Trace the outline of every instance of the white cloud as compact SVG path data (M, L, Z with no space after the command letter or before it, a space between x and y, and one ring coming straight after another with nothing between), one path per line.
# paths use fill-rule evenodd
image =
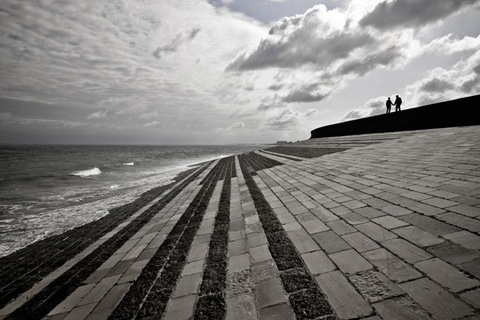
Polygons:
M299 119L301 115L297 112L292 110L287 109L274 116L268 118L264 126L263 131L287 131L292 130L298 127L300 123L300 119Z
M466 36L461 39L452 34L448 34L440 38L435 39L423 48L423 51L426 53L432 52L440 55L453 54L458 52L473 51L478 51L480 47L480 35L475 38L473 37Z
M381 68L397 69L403 67L413 58L419 55L421 44L414 37L414 33L410 31L394 31L386 32L358 27L358 20L362 18L358 9L352 4L347 11L329 10L323 5L317 5L303 14L285 18L275 23L267 35L260 42L257 47L247 49L240 53L228 67L226 71L256 75L263 74L265 82L269 83L267 89L276 91L275 101L264 102L263 105L278 105L278 100L287 103L306 103L322 101L351 79L363 76L374 70ZM269 77L270 70L280 70L282 77Z
M155 110L151 112L142 113L138 115L138 118L143 120L148 119L156 118L160 116L159 115L157 111Z
M106 118L108 111L109 110L100 111L102 110L91 113L87 117L87 119L99 119Z
M406 87L407 94L416 105L422 105L476 94L480 94L480 51L478 51L466 59L463 59L452 67L451 69L437 68L430 70L427 77L417 81Z
M241 132L246 130L246 127L244 122L239 122L235 123L226 128L218 128L212 131L215 133L215 134L233 132Z
M363 108L357 108L353 109L346 113L342 120L345 121L357 119L382 114L386 112L386 103L387 97L376 97L378 98L371 99L367 102Z
M159 125L161 123L158 121L154 120L154 121L147 123L142 126L146 127L155 127Z
M229 130L240 130L245 129L245 124L242 122L238 122L232 125L232 126L227 129Z

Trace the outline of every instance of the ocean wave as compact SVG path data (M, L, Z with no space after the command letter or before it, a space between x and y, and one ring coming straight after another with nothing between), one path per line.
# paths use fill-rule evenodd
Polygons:
M124 166L134 166L134 162L130 162L128 163L123 163Z
M70 174L72 175L82 177L87 177L101 174L102 173L100 169L95 167L95 168L87 170L79 171L77 171Z

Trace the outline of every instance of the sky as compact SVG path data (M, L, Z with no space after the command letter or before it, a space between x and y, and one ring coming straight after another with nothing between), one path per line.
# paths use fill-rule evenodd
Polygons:
M1 0L0 5L0 143L125 144L207 144L274 143L281 140L293 141L309 139L311 130L326 125L384 113L386 98L401 95L405 109L447 100L480 94L480 0L170 0L94 0L72 1L48 0Z

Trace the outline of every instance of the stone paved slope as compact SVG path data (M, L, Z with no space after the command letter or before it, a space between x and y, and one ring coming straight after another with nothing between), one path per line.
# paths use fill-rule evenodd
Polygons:
M480 126L427 130L313 139L286 146L217 160L202 167L172 193L146 222L122 240L122 244L80 279L49 292L47 284L31 290L8 302L0 312L0 317L10 319L229 319L389 319L480 319L480 159ZM38 297L50 292L61 298L53 304L42 304ZM47 281L54 274L61 278L70 268L58 268L40 282ZM81 262L86 253L82 250L73 260ZM114 239L116 231L104 235L103 240ZM121 225L127 229L133 218ZM34 308L30 301L40 301Z

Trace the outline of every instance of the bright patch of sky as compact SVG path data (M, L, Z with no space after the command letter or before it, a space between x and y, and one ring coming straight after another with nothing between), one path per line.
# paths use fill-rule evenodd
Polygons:
M70 2L50 0L1 0L0 5L0 142L19 143L212 144L255 143L308 139L311 130L327 124L383 113L387 97L402 96L405 109L439 101L480 94L480 25L478 21L480 5L478 0L335 0L323 1L301 0L138 0L115 0Z

